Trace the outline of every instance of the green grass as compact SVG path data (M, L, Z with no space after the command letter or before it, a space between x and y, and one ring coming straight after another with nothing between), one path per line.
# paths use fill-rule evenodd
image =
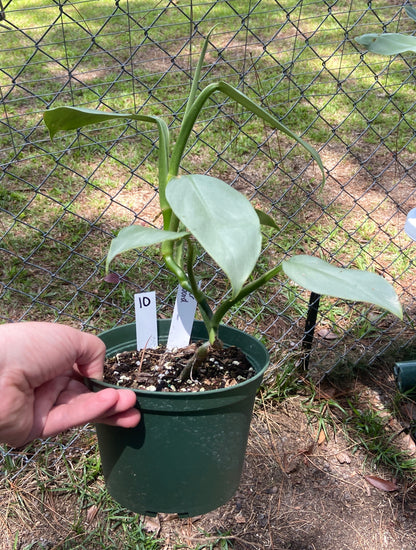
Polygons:
M410 452L399 448L395 441L397 434L390 431L388 425L389 416L383 415L379 412L370 408L363 409L351 402L349 404L349 414L345 419L344 427L351 441L355 448L360 448L366 452L369 470L374 470L382 466L389 469L394 475L402 478L415 479L416 475L416 458L412 457Z
M300 377L301 371L300 366L298 362L300 358L300 353L297 357L288 357L279 368L275 369L262 388L261 397L263 401L267 403L268 401L274 405L283 401L303 391L304 387L303 383Z

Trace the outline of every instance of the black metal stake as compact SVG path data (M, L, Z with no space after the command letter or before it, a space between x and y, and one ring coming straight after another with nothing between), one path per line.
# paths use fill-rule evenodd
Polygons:
M308 370L310 357L317 317L319 308L319 304L321 295L313 292L311 292L308 306L308 310L306 319L305 323L304 334L302 340L302 349L304 353L302 361L302 370L305 374Z

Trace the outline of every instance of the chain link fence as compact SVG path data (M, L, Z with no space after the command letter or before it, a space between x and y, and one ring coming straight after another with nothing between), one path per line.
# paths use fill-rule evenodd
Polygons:
M214 26L203 71L202 87L219 78L231 83L277 115L279 119L320 151L328 179L322 189L319 171L300 149L219 94L206 106L190 142L182 168L222 177L273 216L281 230L265 236L263 261L281 261L286 255L305 252L331 259L338 265L370 269L392 280L406 310L404 323L364 304L348 304L322 298L310 365L322 374L340 364L345 367L395 351L397 359L414 341L413 318L415 308L413 274L414 246L402 231L407 211L415 206L414 55L386 58L363 53L354 38L366 32L414 32L414 22L405 17L401 2L233 0L202 1L176 0L33 0L29 5L22 0L2 1L0 28L0 88L1 98L0 161L2 165L0 195L0 321L51 320L98 332L133 319L133 292L156 289L162 316L170 316L176 289L153 248L123 257L115 263L116 283L104 282L104 262L110 238L125 224L148 223L158 226L156 173L157 133L150 127L115 122L96 128L59 135L51 142L41 117L46 108L67 105L155 114L165 117L174 133L179 124L202 40ZM275 281L259 294L236 307L227 321L260 336L270 345L275 370L300 356L309 296L286 281ZM224 287L221 276L206 256L197 258L205 281L214 281L217 289Z

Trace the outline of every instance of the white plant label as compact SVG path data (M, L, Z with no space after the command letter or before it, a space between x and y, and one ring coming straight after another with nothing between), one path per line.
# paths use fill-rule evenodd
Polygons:
M179 348L187 346L189 344L197 303L193 295L180 286L178 288L175 305L168 338L167 347L169 349Z
M137 350L148 349L155 349L158 345L158 335L156 309L156 296L154 291L149 292L134 294L136 328Z

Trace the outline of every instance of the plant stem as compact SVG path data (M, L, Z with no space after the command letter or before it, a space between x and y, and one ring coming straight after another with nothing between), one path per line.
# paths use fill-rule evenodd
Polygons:
M218 309L215 311L210 323L213 331L217 335L220 324L227 311L237 303L269 281L279 273L283 269L281 265L278 265L268 271L258 278L244 286L236 296L222 302Z
M192 81L191 88L187 101L185 110L184 119L187 117L187 114L191 107L195 99L200 81L200 75L206 52L209 41L210 36L213 30L211 29L204 41L203 45L198 61Z
M208 303L206 295L201 291L196 281L194 273L193 267L195 256L195 248L190 238L187 239L188 250L186 268L187 266L188 279L191 285L193 295L196 300L205 325L209 334L210 334L211 330L211 320L213 316L213 312Z
M182 123L180 133L173 150L170 162L170 169L171 173L177 174L181 160L183 156L187 141L199 114L204 104L210 96L216 91L220 91L243 106L251 112L261 118L273 128L278 129L303 146L317 163L321 171L324 181L325 175L324 167L317 151L283 124L273 115L254 102L247 96L232 86L225 82L221 82L212 83L203 89L192 105L187 111Z

